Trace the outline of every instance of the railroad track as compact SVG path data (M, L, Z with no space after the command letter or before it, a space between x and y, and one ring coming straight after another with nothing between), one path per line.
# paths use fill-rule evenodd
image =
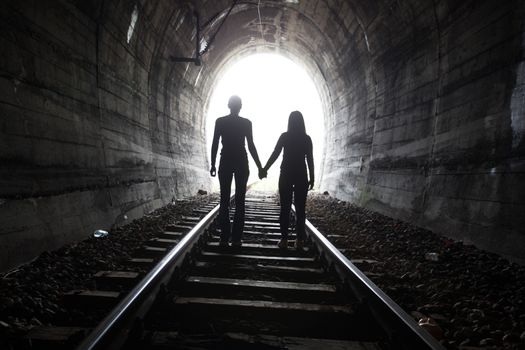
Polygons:
M289 238L290 247L286 251L276 247L280 237L278 221L279 207L274 197L248 192L246 203L246 220L242 247L219 247L219 231L215 223L219 207L205 206L177 225L172 225L162 236L147 242L140 255L130 261L138 265L155 264L137 285L134 272L101 272L99 277L103 290L92 291L86 297L101 302L105 299L121 300L97 327L89 330L89 334L81 340L75 339L78 349L250 349L444 349L441 345L417 324L361 272L319 232L307 221L308 243L303 251L293 249L294 234ZM122 298L122 288L133 289Z

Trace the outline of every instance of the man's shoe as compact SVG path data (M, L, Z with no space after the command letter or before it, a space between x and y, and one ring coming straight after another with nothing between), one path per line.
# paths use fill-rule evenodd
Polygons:
M242 241L232 241L231 246L234 247L238 248L242 246Z
M294 246L296 250L302 251L304 247L304 240L300 239L296 239L295 244Z
M288 243L287 239L282 239L277 243L279 244L277 244L280 249L287 249L288 247Z
M222 240L220 240L219 243L219 247L223 248L228 247L228 241Z

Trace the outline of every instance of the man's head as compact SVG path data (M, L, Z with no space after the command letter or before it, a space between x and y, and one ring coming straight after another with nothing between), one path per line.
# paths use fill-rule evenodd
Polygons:
M240 97L235 95L233 96L231 96L228 102L228 106L231 112L231 114L238 115L238 114L242 107L242 102Z

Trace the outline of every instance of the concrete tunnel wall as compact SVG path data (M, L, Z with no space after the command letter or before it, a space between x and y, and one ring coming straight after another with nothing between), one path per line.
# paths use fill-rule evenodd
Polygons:
M213 83L224 65L252 52L269 51L283 54L305 66L319 86L326 114L325 158L318 170L319 188L339 198L480 246L524 263L525 221L524 142L525 114L523 70L524 4L520 1L369 0L277 1L261 1L262 41L255 2L238 1L200 65L172 62L169 58L193 56L195 27L192 9L199 11L205 40L209 40L231 6L232 1L88 1L74 0L46 1L26 0L1 2L0 61L0 156L1 162L0 201L0 271L18 265L42 252L87 237L96 229L121 224L176 199L210 187L204 126L205 110Z

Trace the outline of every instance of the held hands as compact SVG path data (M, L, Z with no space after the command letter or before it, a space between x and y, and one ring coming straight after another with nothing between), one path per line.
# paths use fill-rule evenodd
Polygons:
M267 169L263 168L259 168L259 174L258 172L259 179L263 180L262 179L267 177Z
M215 166L212 166L210 170L210 175L213 177L217 176L216 175L216 170Z

